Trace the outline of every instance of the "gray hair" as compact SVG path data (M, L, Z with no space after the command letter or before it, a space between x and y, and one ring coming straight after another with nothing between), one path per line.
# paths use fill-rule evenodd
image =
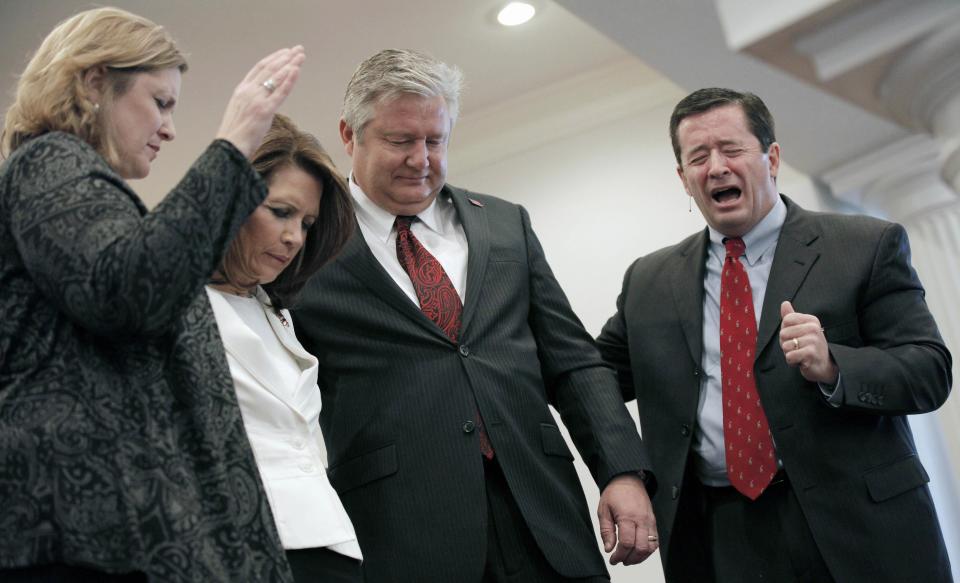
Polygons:
M456 122L459 111L459 101L463 76L459 68L449 65L423 53L405 49L385 49L365 60L358 66L346 88L342 117L359 139L366 124L371 120L376 104L410 93L428 97L442 96L445 101L452 127Z

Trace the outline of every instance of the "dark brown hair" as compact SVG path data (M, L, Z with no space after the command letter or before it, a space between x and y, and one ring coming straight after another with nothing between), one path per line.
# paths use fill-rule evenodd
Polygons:
M773 117L763 101L756 94L721 88L705 88L693 92L676 104L670 119L670 136L677 163L682 167L680 147L677 133L679 124L687 117L728 105L739 105L745 114L750 130L760 143L763 152L767 152L771 144L776 142Z
M355 223L353 207L347 184L317 139L312 135L298 129L288 117L277 114L263 142L254 155L252 165L268 184L279 170L289 167L298 168L314 177L322 187L318 219L308 228L303 246L291 264L279 274L275 280L263 286L277 310L290 307L309 278L337 255L352 234ZM242 230L228 248L217 272L218 281L242 289L257 283L250 269Z

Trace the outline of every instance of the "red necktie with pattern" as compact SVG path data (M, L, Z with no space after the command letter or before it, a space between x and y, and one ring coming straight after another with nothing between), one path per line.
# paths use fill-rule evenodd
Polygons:
M451 281L438 260L416 239L410 228L415 216L397 216L396 221L397 233L396 244L398 260L410 277L417 295L421 309L425 315L438 325L451 342L457 343L461 323L462 301ZM476 416L481 452L487 459L493 459L494 452L478 410Z
M749 277L738 258L745 253L745 245L741 238L728 238L723 241L727 250L721 277L720 320L720 342L724 435L727 472L732 485L751 500L755 500L769 484L778 469L768 422L760 401L753 372L754 357L757 341L757 329Z

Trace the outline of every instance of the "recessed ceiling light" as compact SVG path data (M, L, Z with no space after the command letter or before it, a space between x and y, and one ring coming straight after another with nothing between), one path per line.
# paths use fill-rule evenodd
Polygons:
M533 5L525 2L510 2L498 13L497 18L498 22L505 26L514 26L522 24L530 20L534 15L536 11Z

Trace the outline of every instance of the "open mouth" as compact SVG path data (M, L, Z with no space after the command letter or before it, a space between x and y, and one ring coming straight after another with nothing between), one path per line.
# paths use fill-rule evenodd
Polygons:
M734 187L723 189L713 192L711 195L714 201L722 204L738 200L741 194L741 189Z

